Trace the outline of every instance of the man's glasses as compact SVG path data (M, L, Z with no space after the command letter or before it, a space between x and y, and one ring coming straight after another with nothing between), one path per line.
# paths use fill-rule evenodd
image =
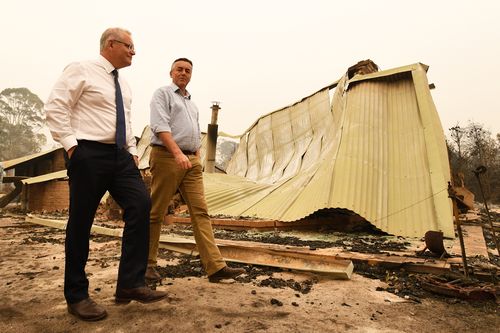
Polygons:
M133 44L129 44L119 40L112 40L113 42L117 42L122 44L126 46L129 50L130 51L134 51L135 49L134 50L134 46Z

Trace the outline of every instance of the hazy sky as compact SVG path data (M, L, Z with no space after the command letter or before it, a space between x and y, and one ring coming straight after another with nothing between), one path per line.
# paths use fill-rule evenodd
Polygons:
M469 1L455 0L388 1L320 0L187 1L109 0L38 0L12 1L2 0L0 27L2 38L2 52L0 64L0 90L25 86L45 101L55 81L69 62L98 57L100 34L108 27L119 26L132 31L137 53L131 67L121 70L133 89L133 124L135 135L139 135L149 120L149 102L154 89L171 82L169 71L171 63L177 57L187 57L194 61L193 74L189 89L199 109L202 130L206 130L211 114L211 101L220 101L219 130L233 134L241 134L260 116L290 104L339 79L350 66L361 60L371 59L383 70L420 62L430 66L427 74L430 83L437 85L432 94L446 134L449 128L457 124L464 126L471 120L481 123L493 133L500 133L500 23L500 0Z

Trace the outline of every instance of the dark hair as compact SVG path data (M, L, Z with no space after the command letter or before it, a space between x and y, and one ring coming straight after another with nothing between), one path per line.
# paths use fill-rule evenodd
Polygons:
M174 60L172 64L172 65L179 61L184 61L190 63L191 66L193 66L193 65L192 61L187 58L179 58L175 60Z

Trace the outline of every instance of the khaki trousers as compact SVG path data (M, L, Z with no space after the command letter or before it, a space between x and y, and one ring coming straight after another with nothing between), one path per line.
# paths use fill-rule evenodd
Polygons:
M184 170L177 165L173 156L163 147L153 146L150 157L150 170L152 175L151 184L151 193L152 207L150 215L150 228L149 249L148 266L153 267L157 264L157 257L161 227L171 199L178 189L188 206L196 244L205 270L207 275L211 275L225 267L226 265L216 244L205 200L202 172L202 166L198 157L194 155L187 155L192 164L192 168Z

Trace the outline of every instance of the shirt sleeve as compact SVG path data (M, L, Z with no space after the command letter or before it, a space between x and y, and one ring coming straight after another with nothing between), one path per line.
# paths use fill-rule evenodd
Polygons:
M169 100L170 98L166 90L160 88L154 93L150 103L150 126L153 134L156 136L161 132L171 132L171 126L170 122L171 116L171 112L169 104Z
M65 150L68 150L78 144L71 123L71 113L74 106L84 90L85 84L85 68L76 62L67 66L64 70L62 74L56 82L44 106L47 122L53 138L63 146Z

